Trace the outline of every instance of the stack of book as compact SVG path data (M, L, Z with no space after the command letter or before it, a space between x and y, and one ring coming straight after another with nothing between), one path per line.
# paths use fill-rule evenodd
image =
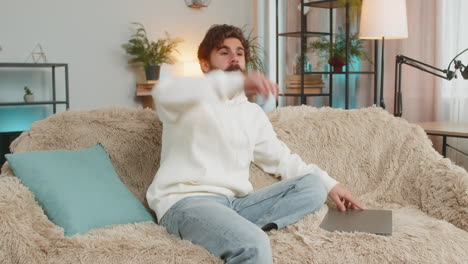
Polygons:
M322 92L322 90L325 86L322 79L321 75L317 75L313 74L315 75L304 75L304 94L317 94ZM301 93L301 75L286 75L284 82L285 82L286 86L286 93L293 93L297 94Z

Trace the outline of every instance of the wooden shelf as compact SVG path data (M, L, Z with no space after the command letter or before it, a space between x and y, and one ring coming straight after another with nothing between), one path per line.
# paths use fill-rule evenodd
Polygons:
M136 83L139 85L154 85L160 82L158 81L160 80L150 80L148 81Z
M137 83L136 88L136 96L152 96L152 92L153 88L157 85L158 81L146 81L148 82Z
M155 87L158 83L160 81L145 81L147 82L143 82L137 83L136 88L136 96L138 97L142 97L143 103L143 108L150 108L154 111L156 109L152 95L152 92Z
M338 0L321 0L319 1L312 1L305 3L304 2L304 6L314 7L321 8L338 8Z
M306 37L320 37L326 35L331 35L330 33L324 32L305 32L304 35ZM301 37L301 33L300 31L298 32L293 32L279 33L278 36L289 37Z

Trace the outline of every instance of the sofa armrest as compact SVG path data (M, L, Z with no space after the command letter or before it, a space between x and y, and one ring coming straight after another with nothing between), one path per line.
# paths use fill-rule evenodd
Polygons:
M5 261L1 263L47 263L46 259L47 255L45 249L50 246L50 242L46 237L54 236L59 238L63 231L59 228L48 221L41 208L35 200L33 193L29 191L13 173L6 162L2 167L0 175L0 259Z
M438 160L430 162L422 162L421 171L421 175L418 179L418 183L421 193L421 209L428 214L439 219L443 219L468 232L468 174L466 170L454 164L449 160L439 155Z

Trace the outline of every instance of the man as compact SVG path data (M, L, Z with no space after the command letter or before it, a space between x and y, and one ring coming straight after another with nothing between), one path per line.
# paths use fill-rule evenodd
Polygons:
M209 29L199 48L198 55L201 68L206 74L204 78L182 78L162 81L154 93L158 114L163 124L161 165L147 193L147 199L150 206L156 213L160 224L172 234L202 246L228 263L272 263L272 255L268 237L264 231L282 228L321 208L328 195L341 210L363 208L346 189L315 165L304 163L298 155L292 154L286 145L278 139L267 117L258 105L248 102L245 93L277 94L277 86L259 73L245 73L246 61L249 57L249 45L238 28L226 25L215 25ZM268 173L281 177L282 181L255 192L249 180L249 168L251 161Z

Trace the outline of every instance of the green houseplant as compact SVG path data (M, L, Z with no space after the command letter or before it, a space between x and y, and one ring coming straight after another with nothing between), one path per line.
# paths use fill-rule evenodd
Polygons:
M171 38L166 31L166 38L159 39L155 42L148 39L147 33L144 27L141 23L131 23L137 25L137 29L136 32L128 42L122 45L123 49L132 57L129 62L132 63L142 63L144 66L147 80L158 80L159 78L160 66L165 63L170 64L176 63L172 53L177 52L177 45L182 42L182 39L176 38Z
M316 41L309 43L307 50L317 52L321 60L321 63L326 62L332 66L335 72L341 72L343 67L346 63L346 34L342 28L339 28L337 33L335 37L335 41L332 43L330 37L325 36L319 37ZM368 55L363 49L362 40L358 38L358 33L353 33L355 34L350 34L348 42L349 48L349 56L351 63L357 58L361 58L368 61L372 63L371 59Z
M265 69L264 64L262 59L265 55L264 49L263 48L258 42L258 37L253 35L253 30L247 30L246 26L242 27L242 32L245 38L249 45L250 54L250 58L246 61L248 71L255 71L265 73Z
M25 93L24 97L24 101L26 102L34 102L34 96L31 90L26 86L24 88Z

